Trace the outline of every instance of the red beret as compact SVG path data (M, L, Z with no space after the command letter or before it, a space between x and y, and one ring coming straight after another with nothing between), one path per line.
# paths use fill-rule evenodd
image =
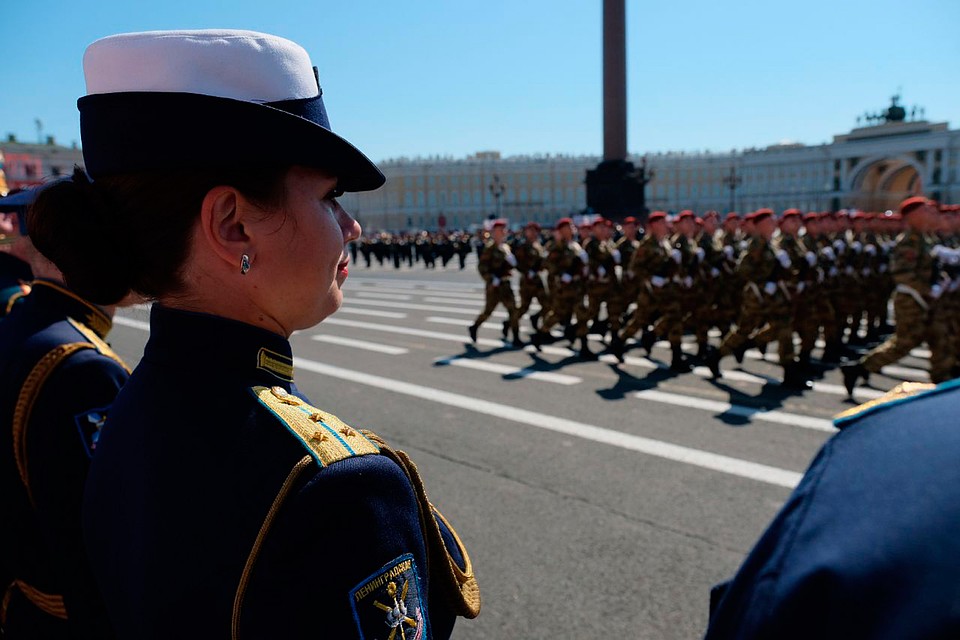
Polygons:
M623 220L623 224L632 224L636 225L638 222L636 218L632 216L628 216Z
M802 216L802 212L798 209L794 208L790 208L785 210L782 215L783 219L794 216L798 217Z
M705 218L714 217L719 218L719 213L715 210L708 210L708 211L704 213L703 217Z
M692 210L684 210L679 213L677 220L687 219L685 218L695 219L696 217Z
M592 223L592 225L596 226L597 225L605 225L607 221L601 216L598 216Z
M908 198L901 202L898 208L898 211L903 217L925 205L929 205L931 201L924 197L918 196Z
M808 212L803 215L803 221L807 222L814 221L819 221L820 217L819 213L813 212Z
M665 221L667 216L666 212L660 211L652 212L648 218L648 223L659 221Z
M725 221L735 220L739 220L740 218L739 214L736 212L729 212L725 217Z
M555 229L558 230L566 226L572 226L573 222L571 218L567 217L559 219L555 226Z
M501 227L506 228L507 224L505 220L499 219L492 224L492 228L496 228Z
M541 225L538 223L534 221L529 221L525 226L525 228L532 229L539 231L541 230Z
M774 215L773 210L768 208L761 208L752 213L749 217L755 222L759 222L761 220Z

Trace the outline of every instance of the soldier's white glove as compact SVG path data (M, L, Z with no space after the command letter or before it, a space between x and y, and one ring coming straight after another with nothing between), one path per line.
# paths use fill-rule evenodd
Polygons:
M602 266L598 266L597 271L598 276L602 278L607 274L606 269L601 265Z
M710 275L715 278L719 276L720 272L718 268L713 267L710 271Z
M682 260L682 255L679 250L674 248L670 252L670 256L677 264L681 264Z
M660 276L654 275L650 279L650 283L657 288L662 288L666 283L666 279Z
M682 283L685 288L691 288L693 284L693 279L691 276L687 276L683 278Z
M869 267L865 267L861 269L861 273L864 277L868 277L871 273L871 269Z
M930 293L930 297L935 300L939 298L943 292L943 287L938 283L931 286Z
M844 273L849 276L854 274L855 272L854 268L852 266L848 266L844 268Z
M512 253L508 253L507 255L506 253L506 260L512 267L516 267L517 265L517 261L515 257Z
M563 283L568 283L572 282L573 278L572 277L569 273L563 273L560 278Z
M589 260L589 257L586 251L581 249L581 250L578 255L581 261L586 264Z
M883 274L887 272L888 268L887 264L880 264L878 268L879 274Z
M740 242L739 246L742 252L749 248L749 242L745 240L744 240Z
M859 254L861 252L862 248L862 244L858 241L853 241L850 246L853 251Z
M831 246L827 246L821 249L821 254L829 260L834 262L836 259L836 254Z
M766 294L771 296L775 294L777 290L777 283L770 281L766 282L763 289Z
M875 256L877 252L877 249L875 245L871 244L867 244L864 248L864 252L871 256Z
M616 264L621 264L621 257L622 259L621 253L618 249L614 249L611 253L613 257Z
M701 247L697 247L694 252L697 257L697 260L702 262L705 258L705 250Z
M839 273L838 269L834 266L829 269L828 275L831 277L836 277Z
M734 248L730 245L725 245L723 248L723 252L728 260L732 260L734 257Z
M495 287L498 286L501 282L500 278L496 277L493 277L491 281L491 285Z
M796 290L797 290L797 293L801 293L804 291L805 287L805 282L803 281L799 281L801 282L798 282Z
M940 254L946 247L942 245L938 244L931 248L930 254L934 259L938 258Z
M791 265L791 261L789 255L783 250L778 250L776 253L776 257L783 268L789 268Z
M537 272L533 270L529 270L527 276L528 274L528 278L533 279L537 277Z
M833 246L835 250L838 254L842 253L846 246L843 240L838 239L833 242Z
M816 266L817 260L816 256L813 252L809 251L804 255L809 266L812 267Z

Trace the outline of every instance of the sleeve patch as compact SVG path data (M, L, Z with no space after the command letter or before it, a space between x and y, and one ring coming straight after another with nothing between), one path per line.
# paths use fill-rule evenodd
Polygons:
M82 443L88 456L92 458L95 452L100 435L101 430L107 418L109 407L104 408L95 409L75 415L75 421L80 437Z
M419 575L412 554L405 554L390 562L350 591L350 601L361 640L371 640L385 638L389 640L421 640L428 637L426 602L422 599Z

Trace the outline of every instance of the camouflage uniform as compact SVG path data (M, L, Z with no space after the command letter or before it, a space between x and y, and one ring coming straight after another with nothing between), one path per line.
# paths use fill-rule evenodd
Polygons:
M541 334L547 333L557 324L569 324L576 309L582 305L583 293L583 273L585 252L579 244L572 240L568 242L560 240L555 242L550 246L547 259L547 266L551 296L551 307L544 317L540 329Z
M517 262L517 269L520 275L519 291L520 295L520 306L517 312L518 319L523 317L529 310L532 300L536 298L541 308L538 317L545 313L550 307L549 296L543 282L542 273L545 267L545 251L543 246L539 241L531 242L522 241L515 248L515 254ZM531 317L531 322L537 329L537 322Z
M588 271L586 285L587 304L578 315L577 337L583 338L588 334L588 324L598 322L601 304L606 304L609 327L613 335L617 335L621 326L622 309L620 296L616 295L619 287L616 271L617 262L613 242L594 238L586 244L585 248L588 258Z
M486 283L485 294L485 305L471 327L471 338L475 335L477 327L488 319L498 304L502 304L508 311L510 327L513 332L515 344L520 342L517 309L510 278L516 260L509 247L506 243L498 244L492 241L485 246L478 263L478 270Z

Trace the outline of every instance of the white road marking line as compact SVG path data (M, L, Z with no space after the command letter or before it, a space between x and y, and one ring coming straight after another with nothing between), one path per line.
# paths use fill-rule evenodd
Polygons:
M929 372L925 370L916 368L893 365L888 365L881 368L881 374L892 377L911 381L930 382Z
M924 348L916 348L911 351L909 355L919 358L925 359L929 359L932 355L931 350Z
M506 377L515 378L526 378L565 385L574 385L583 382L581 378L569 375L538 371L533 369L516 367L468 358L451 357L434 360L435 364L457 366L476 370L501 374Z
M294 368L414 397L432 402L487 415L506 421L523 424L591 441L610 445L669 460L790 489L794 489L802 477L801 473L692 448L643 437L528 410L403 381L345 369L295 357Z
M732 415L745 418L799 427L832 433L837 431L830 420L817 418L774 410L765 410L760 408L741 405L735 405L725 402L669 393L655 390L644 390L635 393L634 396L641 399L678 406Z
M485 296L481 293L434 290L421 290L408 287L380 288L370 286L366 286L347 291L346 295L350 296L350 293L365 294L395 294L415 296L432 296L452 301L464 300L475 301L483 301Z
M388 300L407 301L411 300L413 296L408 294L399 294L363 291L356 291L356 296L362 297L382 299Z
M401 355L410 352L405 348L352 339L333 335L321 334L323 335L314 335L311 339L316 341L361 349L391 355Z
M462 283L453 283L442 281L430 280L432 281L386 278L364 277L361 272L360 276L350 279L360 284L371 286L383 286L392 288L397 287L428 290L433 289L442 289L450 291L473 291L482 290L484 285L481 281L474 284Z
M430 296L423 298L422 301L426 303L443 304L448 304L473 305L473 308L478 310L482 308L485 302L485 298L481 297L468 299L461 298L439 297Z
M353 304L375 306L384 306L397 309L418 310L436 312L459 313L463 313L476 315L480 308L442 307L412 303L384 301L369 299L348 298L349 302ZM505 318L507 313L501 311Z
M324 324L343 326L400 334L467 344L471 342L468 335L451 334L411 328L370 323L330 317L323 321ZM485 346L504 347L504 341L498 340L478 338L477 344Z
M406 313L383 311L373 309L355 308L347 301L339 310L338 313L344 313L392 319L403 319L407 317Z
M431 316L426 318L426 321L429 322L467 327L472 325L473 321L468 319L450 318ZM491 330L502 331L503 322L484 322L480 327Z

